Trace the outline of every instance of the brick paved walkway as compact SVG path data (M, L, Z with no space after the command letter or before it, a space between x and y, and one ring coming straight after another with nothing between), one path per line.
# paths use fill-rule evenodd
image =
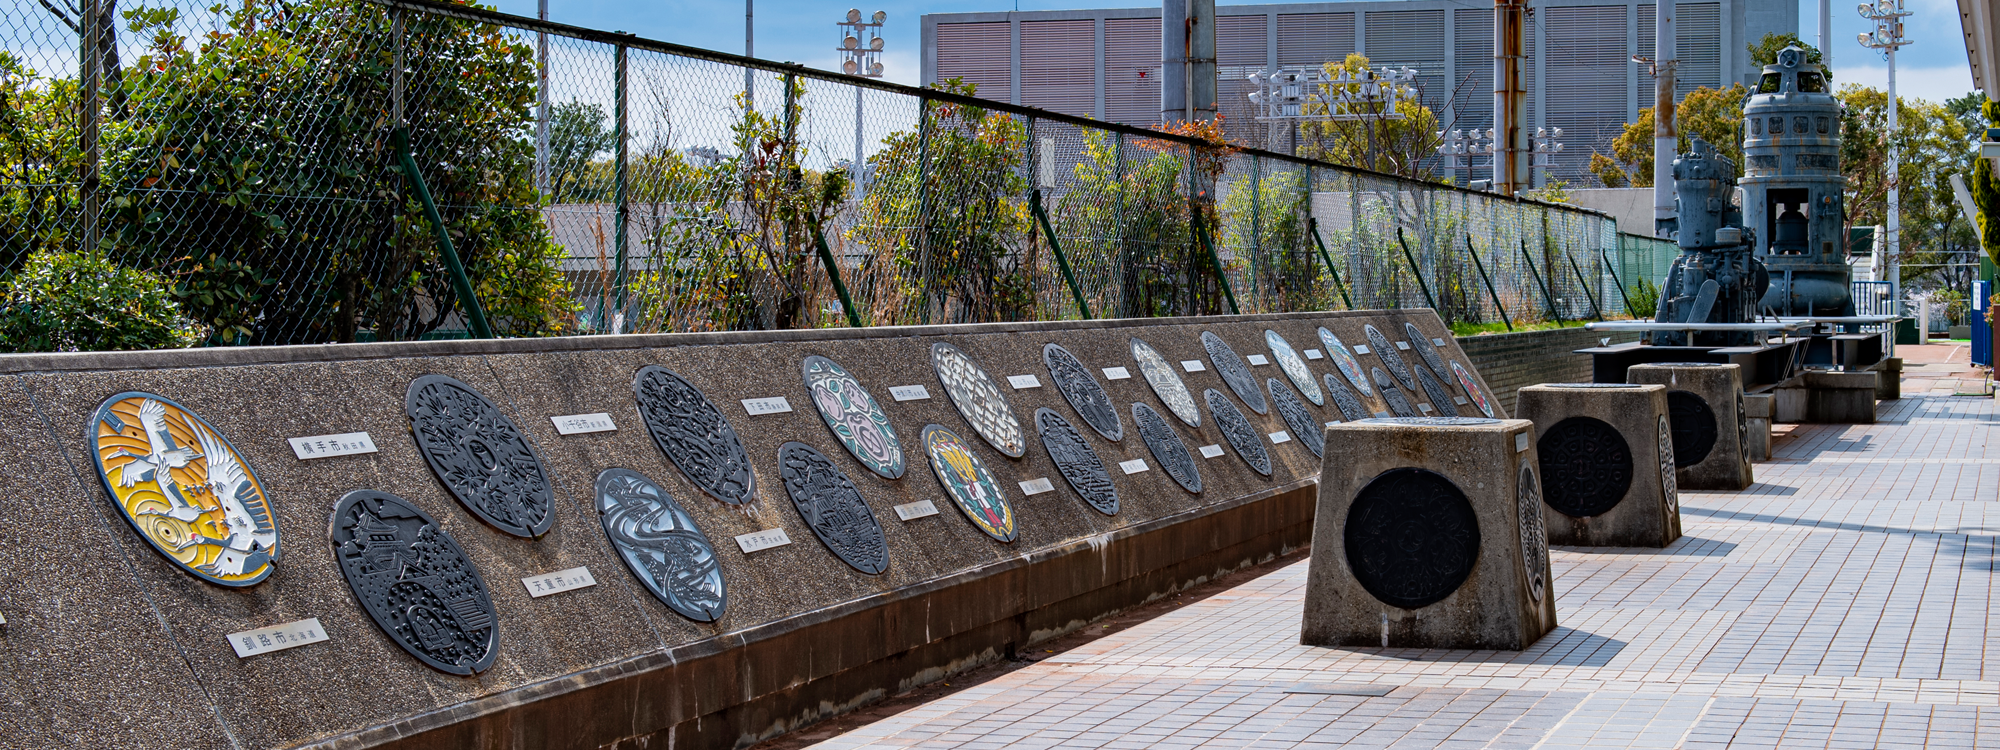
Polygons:
M1561 627L1524 652L1314 648L1297 645L1306 563L1296 564L1137 627L827 741L824 748L1559 748L2000 748L2000 594L1995 588L1995 544L2000 536L2000 456L1986 449L1987 432L2000 426L2000 410L1990 398L1934 396L1883 403L1878 425L1799 427L1756 472L1760 482L1747 492L1683 494L1684 538L1667 549L1552 549Z

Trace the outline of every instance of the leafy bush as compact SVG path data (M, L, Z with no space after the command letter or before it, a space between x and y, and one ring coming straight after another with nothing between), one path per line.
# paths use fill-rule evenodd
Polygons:
M30 257L22 268L0 287L0 351L29 352L177 348L190 347L203 340L205 328L182 313L169 280L157 274L117 265L102 253L64 253L40 252Z
M1629 294L1630 306L1627 312L1635 319L1650 319L1656 315L1660 291L1658 285L1647 279L1641 278L1636 280Z

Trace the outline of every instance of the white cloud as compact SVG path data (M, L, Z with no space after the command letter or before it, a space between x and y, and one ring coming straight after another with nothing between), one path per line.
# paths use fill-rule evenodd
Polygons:
M1919 66L1899 65L1897 71L1898 96L1904 100L1921 99L1937 103L1965 95L1974 89L1969 65L1965 63L1950 66ZM1835 81L1837 85L1856 84L1887 90L1887 65L1865 65L1844 64L1837 61L1834 67Z

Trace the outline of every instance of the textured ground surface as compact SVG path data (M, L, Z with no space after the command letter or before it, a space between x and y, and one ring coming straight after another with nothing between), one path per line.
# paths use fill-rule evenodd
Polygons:
M1297 563L1160 618L829 740L825 748L1269 747L1560 748L2000 747L2000 600L1995 591L1995 546L2000 534L2000 460L1986 445L2000 418L1991 398L1950 396L1983 380L1964 369L1964 351L1930 353L1905 383L1906 399L1881 404L1879 424L1798 426L1774 446L1774 461L1757 465L1758 483L1746 492L1684 494L1685 537L1665 550L1556 548L1553 555L1561 627L1525 652L1308 648L1296 644L1307 563Z

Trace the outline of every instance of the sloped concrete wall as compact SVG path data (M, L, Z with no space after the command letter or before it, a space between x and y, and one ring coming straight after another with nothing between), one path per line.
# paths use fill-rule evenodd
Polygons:
M1579 349L1598 346L1600 340L1608 338L1613 345L1639 340L1637 333L1594 332L1581 328L1563 328L1526 332L1479 335L1458 338L1457 343L1511 414L1515 411L1517 392L1523 387L1544 383L1589 382L1592 376L1590 357L1573 353Z
M1130 422L1130 402L1161 406L1128 354L1127 338L1139 335L1174 360L1208 360L1198 335L1213 330L1243 355L1265 353L1263 330L1275 329L1299 349L1319 348L1318 325L1355 343L1369 321L1398 339L1405 319L1446 342L1446 357L1465 358L1428 310L882 329L439 342L0 357L1 513L17 523L0 556L9 584L0 588L0 689L15 710L0 715L5 747L245 748L467 746L525 748L738 746L996 658L1119 609L1307 543L1318 460L1297 441L1271 446L1273 476L1254 474L1232 452L1199 462L1206 489L1187 494L1160 470ZM163 394L202 416L233 442L266 487L282 535L283 555L270 579L250 589L223 589L181 573L133 532L102 491L85 440L88 418L107 396L130 389ZM359 487L397 493L435 516L480 570L500 615L499 660L477 677L452 677L422 666L381 634L347 590L325 534L334 500ZM535 441L556 489L556 524L541 540L514 539L481 523L447 494L416 450L402 406L409 381L434 372L466 381L493 401ZM945 424L976 442L930 368L929 346L946 340L969 352L996 379L1035 373L1045 386L1006 394L1028 433L1029 454L1015 461L974 443L1019 514L1020 539L1005 545L980 534L947 503L915 440L925 423ZM719 551L732 603L719 623L694 624L661 605L633 581L606 541L591 503L595 474L613 466L641 471L681 501ZM731 419L752 455L761 499L745 509L721 505L694 488L650 442L632 399L633 372L658 363L693 381ZM1051 382L1040 351L1061 342L1097 374L1125 417L1127 436L1116 444L1083 430L1112 472L1124 505L1116 517L1093 511L1065 485L1034 436L1033 410L1049 406L1082 425ZM865 576L841 563L811 534L785 496L774 460L779 443L804 441L841 463L885 528L892 562L883 576ZM836 358L875 395L902 437L910 468L901 480L882 480L851 461L812 409L798 366L811 353ZM224 636L314 616L325 625L330 641L238 660ZM298 461L286 438L367 430L380 453ZM588 565L598 586L531 599L519 578ZM611 412L617 432L559 436L550 416ZM745 556L730 537L784 527L794 544ZM787 396L792 414L746 417L738 398ZM1188 447L1226 443L1209 417L1199 431L1174 423ZM901 523L891 505L932 498L940 515ZM1212 368L1180 375L1192 391L1228 390ZM930 400L893 402L889 387L924 383ZM1057 491L1022 498L1017 482L1047 476ZM1245 413L1261 433L1286 429L1279 416ZM1144 457L1152 471L1123 476L1116 463ZM1133 379L1103 381L1101 367L1127 366ZM1257 377L1287 380L1275 364L1250 368ZM1334 371L1323 358L1307 362L1317 376ZM1307 406L1324 421L1338 411Z

